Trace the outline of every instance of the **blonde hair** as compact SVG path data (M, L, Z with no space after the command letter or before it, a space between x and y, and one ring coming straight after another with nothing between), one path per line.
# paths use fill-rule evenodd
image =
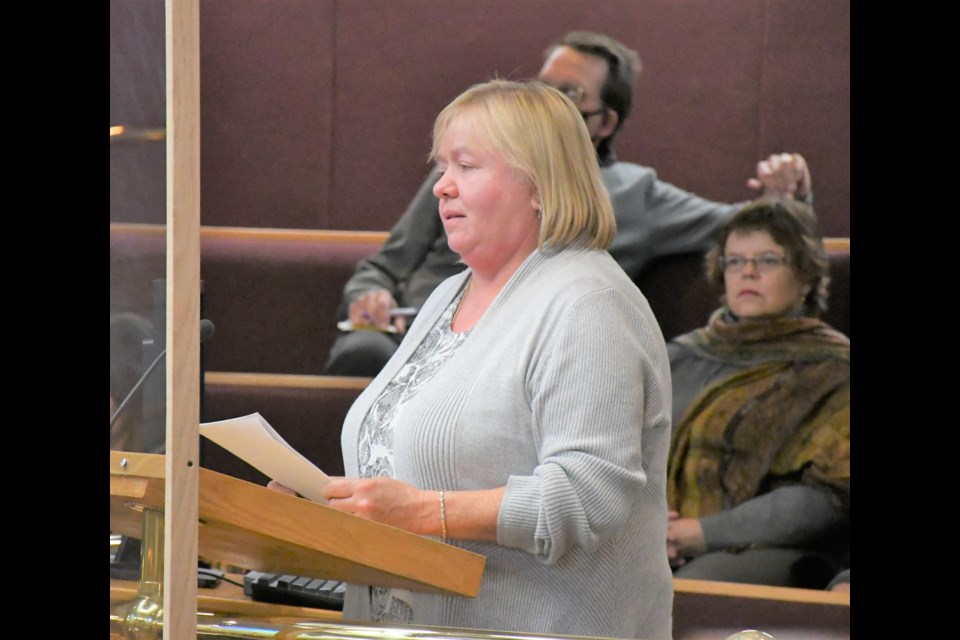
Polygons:
M532 184L538 195L541 212L541 226L538 246L566 246L581 243L590 248L607 249L616 231L612 204L601 177L596 153L581 115L572 102L560 92L539 81L520 82L495 79L469 88L442 110L435 121L430 161L436 161L440 142L454 121L464 120L486 142L487 150L494 152Z

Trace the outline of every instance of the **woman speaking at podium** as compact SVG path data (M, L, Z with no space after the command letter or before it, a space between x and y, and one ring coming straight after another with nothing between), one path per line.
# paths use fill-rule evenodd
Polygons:
M469 268L443 282L430 296L394 356L358 398L346 417L341 440L347 478L333 478L323 489L331 507L420 534L432 536L487 557L483 580L476 599L349 585L343 618L533 633L655 639L671 637L672 577L666 553L667 508L665 486L671 410L670 374L664 338L644 296L605 250L615 233L614 217L584 117L612 117L612 112L582 115L566 95L540 82L493 81L469 88L446 107L434 122L432 157L440 176L434 188L449 244Z

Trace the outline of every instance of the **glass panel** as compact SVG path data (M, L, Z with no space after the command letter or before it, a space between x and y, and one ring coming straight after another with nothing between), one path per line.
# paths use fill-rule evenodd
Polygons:
M166 187L165 92L165 4L163 0L110 0L110 280L111 450L162 452L165 440L165 357L161 356L165 341Z

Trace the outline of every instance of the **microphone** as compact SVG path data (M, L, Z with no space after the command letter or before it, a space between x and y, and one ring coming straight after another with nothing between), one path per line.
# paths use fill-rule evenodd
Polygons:
M110 428L113 426L125 407L144 383L152 371L156 368L160 361L166 355L167 349L165 346L140 377L113 414L110 421ZM199 339L201 343L210 338L215 333L215 327L213 322L208 319L201 319L200 324Z
M214 323L208 319L202 319L200 322L199 336L199 340L201 343L213 336L215 329Z

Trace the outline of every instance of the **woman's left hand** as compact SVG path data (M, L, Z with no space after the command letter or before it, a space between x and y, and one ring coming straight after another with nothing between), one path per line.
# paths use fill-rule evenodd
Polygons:
M700 555L706 551L703 529L698 518L681 518L677 512L670 511L668 515L667 546L668 558L672 567L676 568L683 565L687 559Z
M364 478L334 477L324 485L322 492L330 507L352 514L419 534L433 534L425 525L439 519L439 506L435 497L437 492L422 491L411 485L391 478L382 477Z

